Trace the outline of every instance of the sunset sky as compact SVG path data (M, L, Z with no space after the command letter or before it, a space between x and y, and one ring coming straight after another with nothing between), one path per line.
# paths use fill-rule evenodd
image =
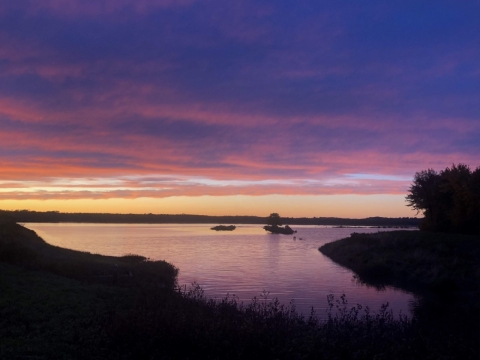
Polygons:
M134 213L181 213L267 216L271 211L286 216L416 216L406 205L405 196L416 171L432 168L439 170L458 162L469 164L473 168L480 165L480 1L336 1L119 0L0 0L0 209L18 209Z

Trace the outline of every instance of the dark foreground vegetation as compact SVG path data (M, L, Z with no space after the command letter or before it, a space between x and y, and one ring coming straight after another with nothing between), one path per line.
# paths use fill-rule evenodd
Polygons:
M265 224L268 218L255 216L213 216L181 214L120 214L98 213L63 213L56 211L41 212L25 210L13 211L0 210L0 216L9 218L13 221L21 223L30 222L52 223L61 222L86 223L162 223L197 224ZM401 218L394 218L374 217L362 219L334 218L333 217L293 218L283 218L284 222L293 225L312 225L353 226L418 227L420 219L407 217Z
M239 304L234 297L227 297L220 301L207 300L199 287L193 286L189 289L178 289L175 285L176 269L167 263L150 261L140 256L109 257L63 249L48 245L33 232L16 224L9 223L0 225L0 358L5 359L196 359L253 358L276 359L416 359L454 358L458 355L473 359L475 349L470 338L459 338L451 334L442 334L414 319L394 318L386 306L375 311L357 305L351 306L345 298L338 299L328 298L331 310L329 320L321 322L314 316L304 317L296 313L294 305L283 306L277 302L260 298L247 305ZM437 336L444 336L444 341L438 341Z
M409 290L421 295L416 305L414 318L419 324L423 324L435 329L437 341L463 342L463 346L468 346L473 351L480 352L480 344L474 340L480 338L480 236L434 233L417 231L397 231L369 234L361 234L353 233L350 237L326 244L319 248L322 253L338 263L354 271L359 282L368 284L381 288L389 284ZM461 358L465 355L445 355L438 358Z
M424 218L419 227L423 230L442 232L476 234L480 234L480 166L474 172L466 164L459 164L438 172L431 169L415 173L414 181L406 198L408 205L419 212L423 212Z
M249 305L239 304L235 298L228 297L220 301L207 300L199 287L193 286L189 289L178 289L175 285L177 270L166 262L153 262L140 256L108 257L58 248L48 245L33 232L14 223L3 223L0 227L0 358L5 359L233 359L257 358L270 359L407 359L476 358L478 349L476 333L466 337L450 331L442 332L421 319L394 318L386 306L375 312L357 305L350 305L345 298L335 299L328 297L331 310L329 320L320 323L315 316L303 317L295 312L294 305L282 306L276 301L267 301L263 298L256 299Z
M437 291L444 292L458 291L476 293L480 291L480 237L471 235L434 233L417 231L395 231L369 234L352 233L350 237L322 245L319 250L336 262L354 271L360 278L368 283L380 283L394 285L416 291L421 289L433 292Z

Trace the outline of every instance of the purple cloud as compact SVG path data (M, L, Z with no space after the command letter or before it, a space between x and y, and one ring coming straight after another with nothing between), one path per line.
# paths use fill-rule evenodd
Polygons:
M52 0L39 2L27 0L0 4L0 162L5 182L3 198L95 198L149 196L259 194L404 193L414 172L430 167L440 168L462 161L476 167L480 150L480 93L479 6L473 3L393 1L383 5L369 0L358 5L343 1L317 2L276 2L272 1L231 3L219 1L70 1ZM174 177L170 191L123 181L123 188L110 188L110 180L131 177ZM88 186L88 178L104 179L105 185ZM52 179L62 179L62 190L56 191L50 184Z

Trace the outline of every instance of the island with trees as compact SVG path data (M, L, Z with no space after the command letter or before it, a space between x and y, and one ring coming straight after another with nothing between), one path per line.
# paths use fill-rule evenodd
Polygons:
M290 235L295 233L297 232L290 227L291 226L286 225L282 228L283 223L282 219L278 213L271 213L267 219L267 224L263 228L267 231L273 234L279 234Z

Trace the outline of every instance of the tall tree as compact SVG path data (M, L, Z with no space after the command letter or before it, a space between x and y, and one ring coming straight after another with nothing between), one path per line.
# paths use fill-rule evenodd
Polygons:
M409 190L410 194L406 196L407 206L410 206L418 212L416 213L422 212L425 218L420 227L426 230L435 226L438 211L439 185L440 187L441 177L433 168L415 173L414 180Z
M438 173L432 169L422 171L415 174L413 183L409 189L409 193L406 197L407 205L410 206L418 212L423 212L424 220L419 227L423 230L444 231L470 233L480 233L480 168L478 168L473 173L468 166L464 164L453 165Z
M442 195L444 210L447 216L452 231L462 231L468 227L468 206L470 195L470 182L472 173L470 169L467 165L461 164L456 165L454 163L451 168L447 168L440 173L442 180L440 187L440 190Z

